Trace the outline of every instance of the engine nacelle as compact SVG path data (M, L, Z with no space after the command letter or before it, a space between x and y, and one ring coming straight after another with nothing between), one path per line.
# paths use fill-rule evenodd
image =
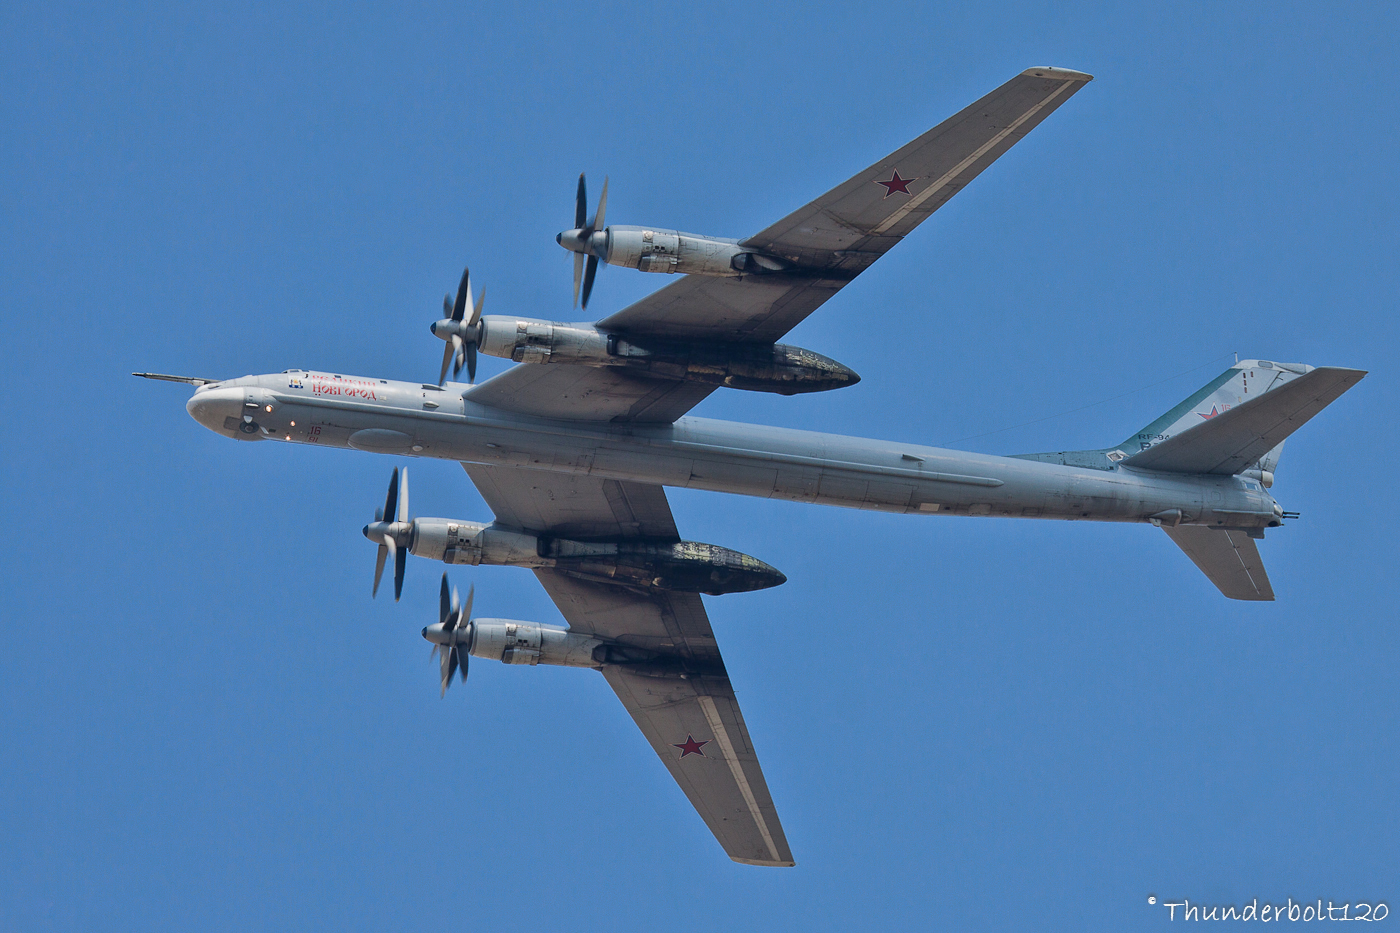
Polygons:
M780 344L708 343L655 339L644 336L608 334L591 324L566 323L513 317L488 316L481 319L480 351L520 362L547 363L553 362L626 367L659 377L753 391L764 391L787 395L829 390L854 385L861 378L849 368L812 350Z
M594 658L595 650L606 644L601 640L552 626L520 621L499 619L476 619L469 624L470 654L476 657L487 658L509 664L545 664L581 667L598 667L602 664Z
M409 548L411 553L452 564L520 566L535 569L549 568L580 579L636 587L719 595L763 589L786 582L784 574L762 561L729 548L697 542L611 541L586 541L531 535L488 524L435 518L421 518L413 520Z
M550 564L538 554L538 537L501 528L492 524L432 518L414 519L409 549L413 554L451 564L477 565L482 564L544 567Z
M739 245L738 240L689 234L678 231L614 225L607 228L603 255L607 263L648 272L728 276L776 272L786 268L788 264L776 258L756 253Z
M541 539L540 553L552 559L555 571L582 579L628 586L720 595L764 589L786 582L786 577L775 568L749 555L725 547L689 541L662 543L629 541L617 542L583 542L564 539Z
M481 319L480 352L521 362L543 363L548 362L579 363L590 365L611 365L612 357L608 351L608 336L590 324L571 324L524 318L497 316L486 316Z

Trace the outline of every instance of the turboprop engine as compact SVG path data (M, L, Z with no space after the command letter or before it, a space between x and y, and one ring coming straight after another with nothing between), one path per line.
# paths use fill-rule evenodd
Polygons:
M475 345L481 352L519 362L577 364L628 368L659 377L753 391L764 391L787 395L823 391L850 386L860 381L859 375L841 363L807 349L787 345L710 342L686 342L608 333L589 323L569 323L505 316L488 316L480 319Z
M643 272L724 276L778 272L789 268L788 262L743 247L737 239L713 237L670 230L633 226L613 225L592 234L586 244L571 236L574 231L560 233L556 241L566 248L595 255L605 263L639 270Z
M583 307L587 307L599 261L646 272L692 274L712 276L760 275L789 269L789 262L740 245L740 240L691 234L673 230L620 225L604 226L607 197L607 179L597 209L591 220L587 215L586 178L581 173L576 196L575 227L557 234L556 241L574 254L574 298L577 307L581 284Z
M446 573L443 573L440 595L440 622L422 629L422 636L434 645L433 653L440 656L441 689L444 696L454 674L460 671L461 681L467 680L469 656L491 659L510 664L544 664L579 667L600 667L604 662L613 660L611 645L599 639L574 633L558 627L507 619L472 619L470 615L474 597L474 587L470 589L464 606L460 604L456 590L450 592Z
M408 519L406 470L395 469L386 506L364 530L365 537L380 544L375 576L375 591L390 552L395 556L395 596L401 591L405 556L409 553L451 564L520 566L532 569L549 569L580 579L633 587L720 595L764 589L787 582L785 575L764 561L728 548L694 541L618 540L582 540L536 535L491 524L436 518Z

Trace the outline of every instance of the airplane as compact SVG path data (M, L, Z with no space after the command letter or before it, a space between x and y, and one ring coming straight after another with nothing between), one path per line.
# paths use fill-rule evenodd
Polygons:
M395 600L401 595L408 554L455 564L529 567L567 620L567 628L516 620L474 619L443 580L439 620L421 633L440 650L442 692L473 656L514 664L554 664L599 670L731 859L760 867L795 865L701 598L780 585L786 577L761 560L718 545L683 540L665 496L668 486L899 513L1141 523L1160 527L1229 599L1274 599L1255 541L1298 514L1284 511L1269 492L1285 438L1366 375L1359 370L1252 359L1240 362L1120 444L1098 449L1000 456L693 417L689 411L719 387L790 394L842 388L860 377L833 359L776 341L879 258L1092 78L1082 72L1033 67L756 236L741 240L692 237L715 261L698 268L667 252L681 276L655 293L591 324L483 314L467 271L432 330L445 344L439 381L423 384L304 370L220 380L146 373L136 375L195 385L186 410L200 425L234 440L297 443L459 461L495 516L489 522L410 516L407 469L394 469L384 505L362 532L378 546L373 592L392 561ZM604 227L606 198L588 222L581 182L575 228L558 238L590 267L622 255L625 229ZM477 350L521 364L474 385ZM468 371L469 383L445 381L448 365Z

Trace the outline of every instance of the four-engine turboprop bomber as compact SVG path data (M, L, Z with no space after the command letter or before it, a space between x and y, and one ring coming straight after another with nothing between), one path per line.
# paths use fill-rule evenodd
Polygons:
M1160 527L1228 598L1274 599L1255 542L1290 518L1270 493L1284 439L1365 375L1357 370L1253 360L1238 362L1176 407L1118 444L1099 449L999 456L698 418L687 413L718 387L785 393L823 391L855 383L855 373L817 353L776 343L1086 84L1089 74L1039 67L1026 71L910 143L753 237L734 242L728 271L697 267L648 297L593 323L485 315L466 273L432 332L446 343L438 382L419 383L301 370L223 380L138 374L196 385L186 409L203 427L237 440L297 443L459 461L495 516L490 520L410 516L407 469L395 469L384 505L362 533L378 545L374 592L392 557L395 598L401 593L409 553L451 564L524 566L536 575L570 626L566 629L526 621L473 619L443 580L440 619L422 632L442 653L442 690L473 655L513 664L556 664L599 669L731 859L753 865L795 864L700 597L778 586L784 575L761 560L718 545L682 540L663 488L673 486L901 513L1143 523ZM611 261L623 230L603 227L606 194L589 222L581 180L575 229L559 237L580 258L589 255L589 287L599 255ZM477 350L520 363L479 385L445 381L449 364L474 380Z

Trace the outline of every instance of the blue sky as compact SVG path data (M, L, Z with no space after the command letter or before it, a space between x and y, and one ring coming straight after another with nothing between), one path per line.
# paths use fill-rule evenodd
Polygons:
M730 5L51 4L0 8L0 295L10 527L0 674L0 926L16 930L734 929L1157 929L1167 918L1147 897L1210 903L1399 900L1396 532L1391 517L1396 382L1397 16L1388 5ZM223 376L300 367L419 381L435 376L441 348L426 330L468 260L493 311L570 320L570 261L552 239L570 220L576 173L612 177L608 219L743 237L800 205L1031 65L1087 70L1098 78L789 339L847 363L865 377L854 389L798 399L720 391L696 414L1003 453L1116 444L1241 356L1360 367L1372 375L1288 442L1273 493L1303 516L1260 546L1280 599L1253 606L1225 601L1159 531L1145 527L894 516L683 491L670 494L683 533L755 554L788 574L786 586L707 602L799 867L766 871L729 863L597 674L482 664L442 701L419 628L434 618L439 566L415 560L400 604L368 598L375 550L359 535L398 460L359 453L227 442L187 418L183 387L132 380L132 369ZM558 623L557 611L523 570L454 570L483 613ZM489 514L455 463L412 463L414 512L477 519ZM590 309L602 316L664 283L631 270L604 268Z

